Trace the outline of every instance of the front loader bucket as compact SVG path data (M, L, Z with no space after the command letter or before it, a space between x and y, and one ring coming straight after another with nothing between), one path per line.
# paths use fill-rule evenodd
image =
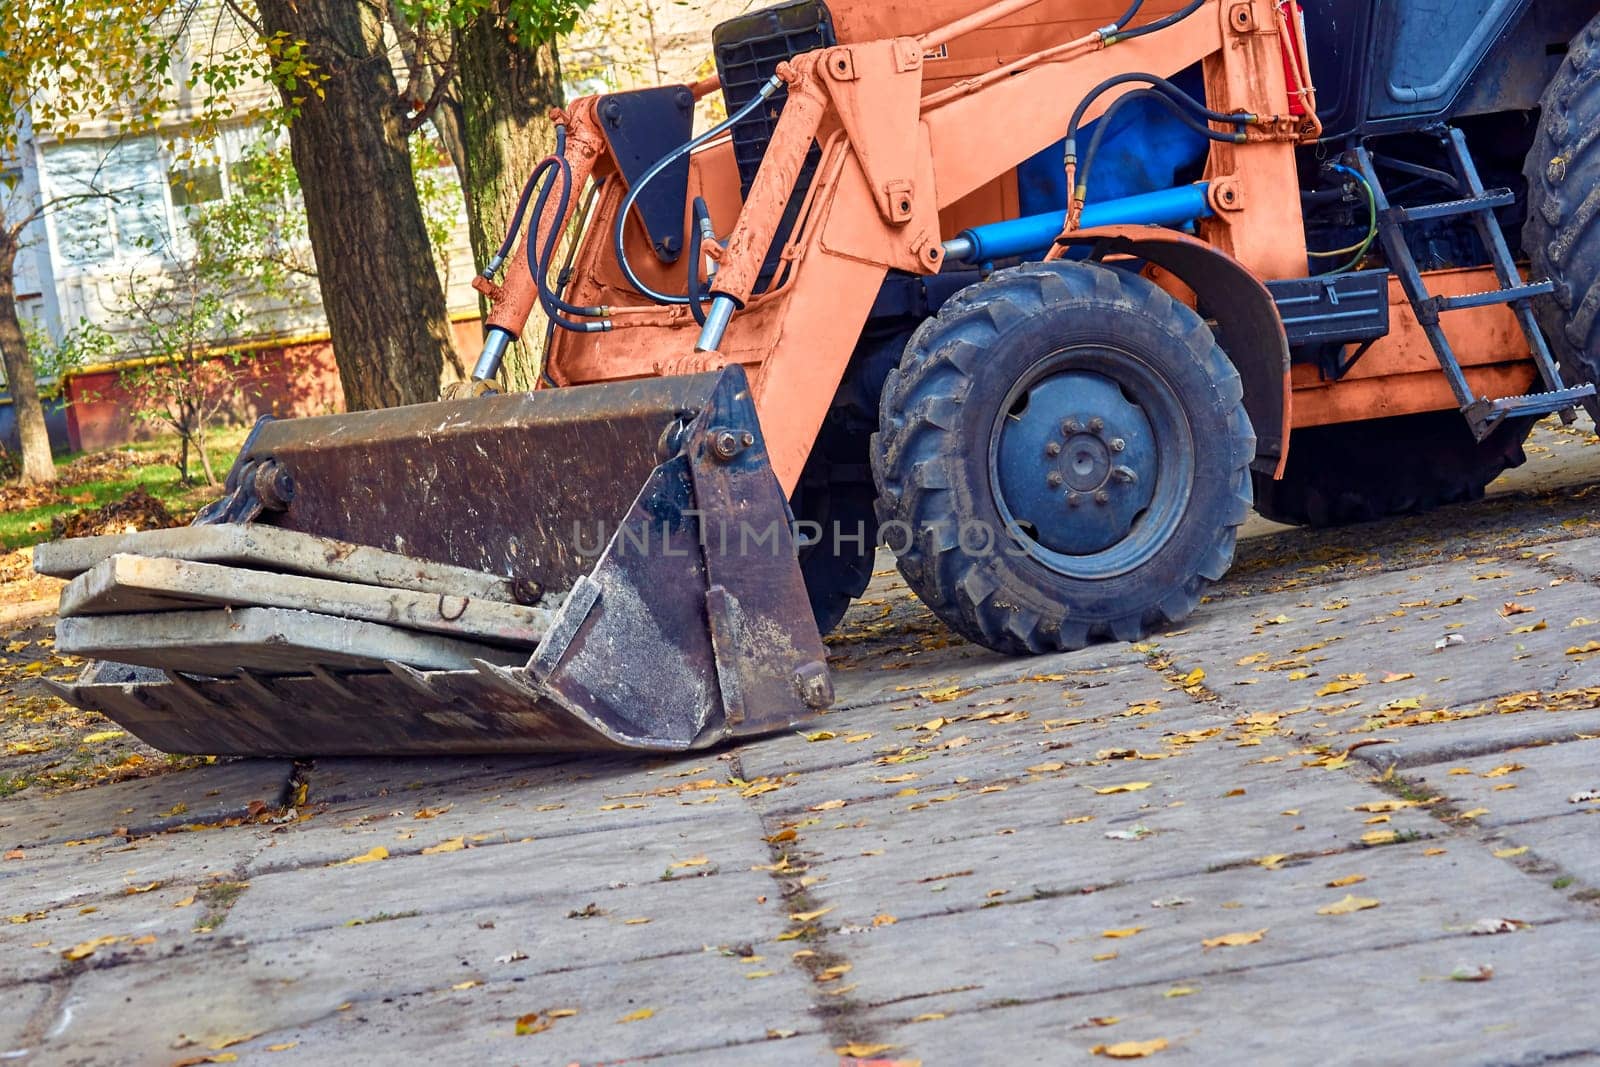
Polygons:
M744 372L735 365L718 373L588 386L259 424L229 475L229 494L186 529L42 544L35 568L72 579L63 593L58 649L99 658L60 694L76 706L100 710L146 742L170 752L292 756L634 749L675 752L795 725L831 702L831 684L794 553L791 513L768 460Z

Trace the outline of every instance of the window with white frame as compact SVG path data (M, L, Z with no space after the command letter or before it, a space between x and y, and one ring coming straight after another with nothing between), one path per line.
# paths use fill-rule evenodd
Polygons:
M189 144L180 139L171 151L156 136L66 143L45 148L41 168L50 198L60 202L49 218L53 258L60 269L91 272L104 266L149 259L168 259L188 241L187 222L197 208L234 196L241 184L240 164L250 147L264 138L260 128L248 127L226 130L207 144Z

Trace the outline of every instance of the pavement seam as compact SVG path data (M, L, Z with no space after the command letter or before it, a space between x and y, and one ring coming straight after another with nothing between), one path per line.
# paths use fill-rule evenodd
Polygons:
M864 1017L865 1007L850 995L849 986L839 994L812 993L810 1012L820 1019L823 1030L831 1043L841 1047L856 1044L875 1044L875 1030ZM789 868L787 854L772 827L758 805L749 805L758 820L773 865L772 878L777 885L784 910L804 915L822 909L801 876L808 867ZM792 960L811 978L814 992L830 969L848 965L845 955L830 948L827 929L806 923L798 929L809 931L787 943L802 941L811 954ZM730 771L741 780L745 776L737 750L730 761ZM793 876L787 877L776 868L787 868Z

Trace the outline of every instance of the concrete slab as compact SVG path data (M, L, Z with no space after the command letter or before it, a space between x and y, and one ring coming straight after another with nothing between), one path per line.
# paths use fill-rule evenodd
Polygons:
M998 1004L1074 996L1106 988L1159 982L1182 983L1242 967L1259 968L1316 957L1333 961L1346 953L1467 934L1480 919L1506 917L1537 924L1582 918L1584 910L1553 891L1532 892L1525 875L1476 846L1461 841L1443 855L1426 856L1420 844L1396 846L1355 855L1317 857L1270 871L1256 866L1164 879L1159 896L1144 884L1032 899L960 905L960 911L909 918L869 929L848 940L856 1000L869 1005L918 1004L918 1011L954 1013ZM1202 943L1235 932L1267 931L1258 943L1208 949ZM1317 911L1352 896L1380 902L1368 910L1325 916ZM1351 887L1327 887L1328 882L1363 873L1367 880ZM1517 899L1516 914L1505 915L1507 899ZM886 900L885 912L895 914L895 900ZM1119 938L1105 934L1137 930ZM982 944L984 953L963 948Z
M54 991L44 984L32 984L6 990L5 995L0 997L0 1062L27 1062L34 1051L34 1045L40 1035L39 1020Z
M1394 766L1409 770L1440 762L1460 763L1513 748L1567 742L1600 733L1600 708L1547 710L1534 706L1512 713L1495 712L1490 705L1487 715L1413 726L1401 729L1385 728L1381 735L1394 740L1395 744L1361 749L1357 757L1382 771Z
M1418 791L1440 795L1461 811L1482 810L1471 822L1480 827L1513 826L1522 822L1600 810L1600 738L1534 747L1509 747L1476 758L1455 760L1408 769L1405 776ZM1573 804L1571 798L1586 793L1595 793L1596 800Z
M114 555L123 554L221 564L240 565L376 586L513 602L511 583L504 577L268 525L230 523L51 541L35 546L33 558L35 572L71 580Z
M227 675L240 668L268 673L304 674L312 663L329 669L381 671L389 659L425 670L471 669L478 658L505 667L525 664L526 652L313 612L254 607L220 610L147 612L142 614L62 618L57 625L57 649L60 653L207 675Z
M1595 806L1586 804L1585 809L1570 817L1556 817L1528 821L1505 827L1497 832L1506 847L1529 847L1528 858L1541 862L1547 884L1569 891L1592 904L1600 890L1600 854L1591 846L1600 832Z
M1551 970L1582 987L1600 978L1600 932L1587 923L1563 922L1520 934L1488 938L1452 937L1262 966L1241 962L1193 981L1188 977L975 1012L952 1013L941 1019L877 1029L880 1039L897 1045L896 1055L955 1063L987 1062L1003 1047L1007 1063L1050 1065L1088 1059L1094 1046L1161 1038L1168 1044L1158 1061L1205 1063L1296 1063L1312 1055L1319 1064L1362 1064L1398 1060L1460 1064L1537 1063L1592 1060L1600 1049L1600 1020L1585 1012L1551 1011ZM1493 967L1493 980L1467 983L1447 979L1458 968L1474 971L1481 966ZM919 1000L896 1005L895 1014L905 1021L934 1008ZM1186 995L1167 995L1178 988L1194 990ZM1107 1027L1091 1021L1117 1019Z
M657 835L599 834L481 844L420 830L411 842L371 838L345 859L371 854L372 848L385 847L390 857L377 862L293 869L252 875L252 887L230 914L230 931L259 940L295 931L335 927L366 914L418 911L428 914L554 894L577 909L605 888L646 884L674 878L699 879L715 873L745 871L770 861L753 814L745 810L732 819L687 821ZM443 896L422 891L419 886L435 880L450 883L453 891ZM426 855L421 850L442 845L455 850Z
M538 961L527 946L531 929L503 915L492 930L466 929L458 916L397 920L368 927L341 928L318 938L221 947L199 965L185 956L86 971L75 980L68 1004L76 1007L71 1023L38 1050L45 1061L63 1054L84 1065L158 1061L251 1034L231 1049L243 1057L273 1044L298 1043L292 1051L303 1062L393 1062L396 1055L442 1058L443 1062L571 1062L598 1056L615 1059L763 1041L769 1029L816 1028L806 1009L807 977L785 956L746 963L736 951L705 950L588 967L581 956ZM574 1010L544 1033L517 1038L514 1021L526 1013ZM525 950L531 958L497 963L487 954L498 950L507 958ZM621 1021L646 1010L649 1017Z
M254 759L228 761L205 767L47 797L26 795L0 801L0 843L7 849L108 836L119 829L138 836L188 824L217 822L246 815L253 801L275 808L283 799L293 765L287 760ZM10 871L0 866L0 878Z
M549 613L541 609L464 596L377 587L348 582L201 563L127 555L113 555L71 581L61 593L61 616L170 611L212 606L267 607L301 610L449 635L533 647L549 626Z

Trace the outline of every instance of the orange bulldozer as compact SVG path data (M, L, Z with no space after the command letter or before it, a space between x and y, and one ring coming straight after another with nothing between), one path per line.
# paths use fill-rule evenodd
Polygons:
M492 304L471 397L405 408L258 424L228 477L227 494L186 529L41 545L37 569L66 578L57 647L94 660L61 694L169 751L290 755L692 748L799 724L833 699L822 638L866 588L880 544L892 552L910 589L956 633L1004 654L1045 653L1143 636L1186 619L1231 565L1237 531L1252 509L1281 521L1322 526L1470 499L1511 464L1537 418L1595 408L1598 228L1584 226L1600 153L1584 131L1600 123L1600 30L1589 7L1499 0L1459 7L1367 0L793 0L724 22L712 36L717 78L582 98L556 114L558 150L531 175L504 246L475 283ZM505 351L520 338L543 354L540 389L503 395L494 384ZM728 118L694 132L708 106Z

